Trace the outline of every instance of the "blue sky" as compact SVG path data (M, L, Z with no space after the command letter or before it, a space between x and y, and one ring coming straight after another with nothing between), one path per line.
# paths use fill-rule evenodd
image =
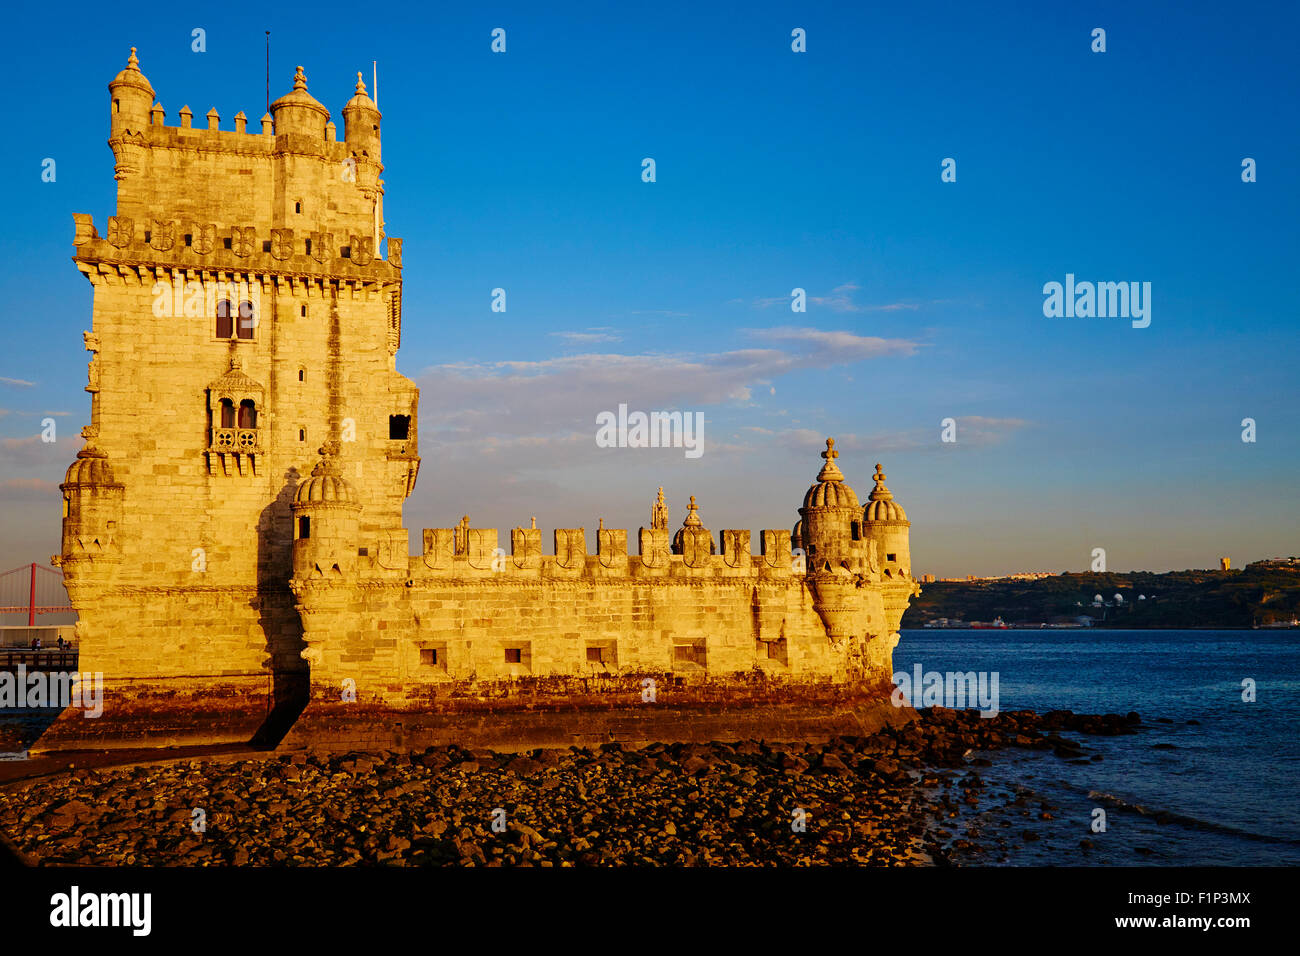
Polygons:
M1296 6L1291 4L821 4L491 5L475 10L377 4L368 22L350 5L319 3L310 22L264 6L190 4L179 10L62 5L56 33L44 7L11 11L9 148L1 156L9 213L0 283L10 310L0 360L0 571L58 550L58 485L90 412L80 331L90 326L91 288L72 266L72 212L90 212L101 229L114 204L106 87L134 45L172 124L180 107L260 118L265 106L264 29L272 30L271 99L289 90L295 64L338 122L358 71L379 60L387 234L405 238L404 340L398 368L421 384L421 481L407 507L408 528L451 526L466 512L481 526L641 526L661 483L676 527L693 493L710 529L790 527L827 435L835 435L847 477L864 497L877 460L913 521L913 567L943 575L1087 569L1093 547L1106 547L1111 569L1210 567L1222 553L1239 562L1298 551L1297 240ZM705 413L705 455L692 461L674 449L597 449L594 416L623 402L639 410L678 409ZM1042 285L1065 278L1152 283L1152 325L1134 330L1124 319L1044 318ZM40 418L56 412L61 442L39 444ZM807 289L808 312L790 312L792 288ZM942 418L957 419L957 443L940 442ZM507 30L507 53L489 51L492 28ZM1242 418L1257 419L1258 442L1241 442ZM957 183L939 181L944 157L957 160ZM1241 182L1242 158L1257 160L1258 182ZM192 28L207 30L207 53L191 52ZM489 310L495 287L507 289L507 313ZM807 30L807 53L790 51L793 28ZM1106 29L1107 52L1090 51L1093 27ZM44 157L57 160L57 182L40 181ZM642 158L655 158L657 182L641 182Z

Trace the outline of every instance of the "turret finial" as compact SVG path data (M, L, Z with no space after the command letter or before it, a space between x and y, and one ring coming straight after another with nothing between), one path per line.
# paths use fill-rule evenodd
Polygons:
M669 515L664 496L663 487L659 485L657 498L656 502L652 505L651 524L651 529L667 530L668 526Z
M137 47L131 47L127 65L127 69L139 71L139 61L137 55Z
M688 510L688 515L684 521L684 527L701 527L702 523L698 513L695 496L691 495Z
M299 90L306 91L307 85L303 68L300 64L296 69L294 80L294 90Z
M885 485L886 477L883 471L881 463L877 463L875 473L872 477L875 483L875 487L869 496L869 500L874 501L887 501L892 500L892 494Z
M363 75L361 71L357 71L357 83L354 92L359 95L367 95L367 90L363 80Z
M839 456L839 452L835 450L835 443L833 438L827 437L826 442L826 450L819 455L824 459L825 463L817 477L817 481L821 482L828 481L844 481L844 476L834 460Z

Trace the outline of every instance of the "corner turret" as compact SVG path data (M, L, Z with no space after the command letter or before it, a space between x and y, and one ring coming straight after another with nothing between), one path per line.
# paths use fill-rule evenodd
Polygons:
M293 516L293 574L289 583L296 600L295 608L300 615L306 647L300 654L313 668L313 680L325 679L318 669L322 661L322 646L328 637L340 638L347 629L346 610L356 578L358 521L361 505L353 488L342 476L338 459L339 443L331 440L319 449L321 460L314 468L311 477L299 485L291 508Z
M359 158L366 157L376 162L381 161L381 114L373 101L368 94L360 72L358 72L355 94L342 109L345 127L345 140Z
M132 46L126 67L108 84L111 100L111 135L115 137L127 133L138 133L149 127L151 109L154 102L154 90L140 69L135 47Z

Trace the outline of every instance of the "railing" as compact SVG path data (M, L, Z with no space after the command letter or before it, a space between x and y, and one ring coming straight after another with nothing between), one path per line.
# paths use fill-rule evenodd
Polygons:
M20 664L30 671L74 671L78 665L79 651L75 649L53 650L44 649L34 650L27 648L0 648L0 671L15 671Z
M220 452L236 452L251 453L259 450L258 430L254 429L218 428L213 429L210 450Z

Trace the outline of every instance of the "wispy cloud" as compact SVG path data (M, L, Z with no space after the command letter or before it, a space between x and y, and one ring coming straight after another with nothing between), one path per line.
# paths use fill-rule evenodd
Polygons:
M32 388L36 386L36 383L24 380L0 376L0 384L22 388Z
M599 327L597 328L590 328L584 331L570 331L550 332L550 336L563 339L572 344L579 345L587 345L605 342L614 342L621 341L621 337L608 327Z
M836 287L827 295L810 295L806 298L809 304L843 313L854 313L908 311L913 311L919 309L919 303L909 302L897 302L873 304L855 302L855 295L861 288L857 283L847 282ZM764 309L779 305L789 306L792 301L790 295L773 297L761 297L753 300L753 305ZM741 300L730 300L736 302Z
M31 501L47 499L53 496L57 497L60 493L57 482L38 478L15 478L0 481L0 500L13 501Z
M644 410L703 408L727 403L750 401L755 386L770 390L772 380L797 371L842 366L869 359L909 356L922 345L909 339L887 339L841 331L810 328L780 327L748 331L754 337L783 347L739 349L712 353L585 353L544 359L450 364L427 368L420 375L424 428L465 429L475 434L541 435L563 433L592 423L598 411L617 408L620 403Z

